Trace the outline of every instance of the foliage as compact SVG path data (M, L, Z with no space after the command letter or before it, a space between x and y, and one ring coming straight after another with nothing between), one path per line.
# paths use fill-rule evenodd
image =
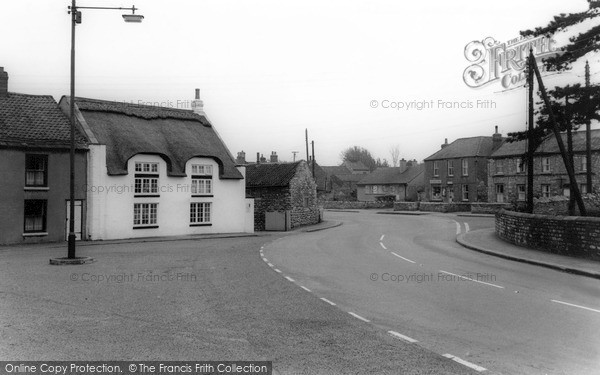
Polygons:
M377 202L394 202L396 197L395 195L385 195L383 196L378 196L375 198Z
M375 170L378 166L376 161L368 150L359 146L353 146L346 149L341 152L340 156L343 162L349 161L350 162L356 162L360 161L371 171Z
M391 156L392 164L393 167L398 167L399 165L400 149L399 145L395 144L397 145L392 146L389 151Z

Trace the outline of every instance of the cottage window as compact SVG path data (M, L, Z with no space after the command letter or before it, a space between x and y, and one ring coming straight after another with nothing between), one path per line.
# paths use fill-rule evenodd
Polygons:
M587 157L585 156L581 156L580 163L581 167L581 171L583 172L587 172Z
M465 201L469 201L469 185L465 184L463 185L462 186L462 200Z
M542 173L549 173L551 172L550 163L550 159L549 157L546 157L542 158Z
M26 174L25 175L25 187L47 187L47 179L48 157L47 155L31 154L26 154L25 157L26 162L25 163Z
M211 209L212 203L208 202L195 202L190 204L190 224L192 225L211 224Z
M437 177L438 175L439 177L439 166L438 161L434 161L433 164L433 175Z
M46 232L47 208L47 200L24 200L24 232L27 233Z
M191 193L195 195L208 195L212 194L213 190L212 189L212 181L211 179L201 178L192 178Z
M432 185L432 194L431 199L434 200L441 200L442 198L442 190L441 185Z
M550 189L550 185L548 184L543 184L541 185L542 197L547 198L549 198L551 190Z
M521 201L525 201L526 199L526 185L524 184L521 184L517 185L518 200Z
M143 227L156 226L157 222L157 203L135 203L134 206L134 217L133 221L134 227Z
M453 160L448 160L448 176L452 176L454 175L454 171Z
M379 186L375 185L373 187L373 193L376 194L378 193L378 187Z
M213 174L212 165L206 164L194 164L191 166L192 170L192 175L212 176Z
M468 160L466 159L462 159L461 163L462 165L462 175L464 176L468 176Z
M524 173L526 166L526 162L521 159L519 159L515 162L517 162L516 169L517 173Z
M153 195L155 196L159 193L158 188L158 180L159 176L158 171L158 163L142 162L135 162L135 172L136 170L134 185L134 193L138 196L146 196Z
M580 187L580 193L582 194L586 194L588 193L587 188L587 184L581 184Z
M500 159L498 159L495 164L496 168L496 174L503 174L504 172L504 160Z

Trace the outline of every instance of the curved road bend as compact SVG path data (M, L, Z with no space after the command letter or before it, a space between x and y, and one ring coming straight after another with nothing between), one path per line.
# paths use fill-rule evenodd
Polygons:
M470 218L438 214L417 216L383 215L363 211L359 213L327 212L328 219L343 221L344 225L329 230L282 238L265 247L264 255L277 267L301 285L345 311L353 313L384 330L397 332L401 339L412 341L435 352L454 356L485 369L484 373L525 374L600 374L600 281L494 257L466 249L454 242L457 232L494 226L493 218Z

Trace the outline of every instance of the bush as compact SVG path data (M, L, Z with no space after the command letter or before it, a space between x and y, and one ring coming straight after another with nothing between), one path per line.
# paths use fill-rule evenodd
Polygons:
M385 196L380 196L376 197L376 201L379 202L394 202L396 197L394 196L396 195L383 195Z

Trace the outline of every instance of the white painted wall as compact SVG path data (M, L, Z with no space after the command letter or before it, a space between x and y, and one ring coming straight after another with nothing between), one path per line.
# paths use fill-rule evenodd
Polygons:
M186 177L167 177L167 163L160 156L137 154L128 161L128 175L120 176L108 176L106 168L106 148L102 145L90 145L88 184L88 238L93 240L198 234L253 232L253 201L245 199L245 180L221 180L218 176L218 164L211 158L191 158L186 164ZM134 197L135 162L157 162L159 167L159 197ZM213 197L193 197L190 190L191 182L191 164L209 164L213 166ZM134 203L158 203L157 228L133 229L133 211ZM211 226L190 227L190 202L212 202ZM240 172L245 176L245 167L239 167ZM251 219L252 225L247 224Z

